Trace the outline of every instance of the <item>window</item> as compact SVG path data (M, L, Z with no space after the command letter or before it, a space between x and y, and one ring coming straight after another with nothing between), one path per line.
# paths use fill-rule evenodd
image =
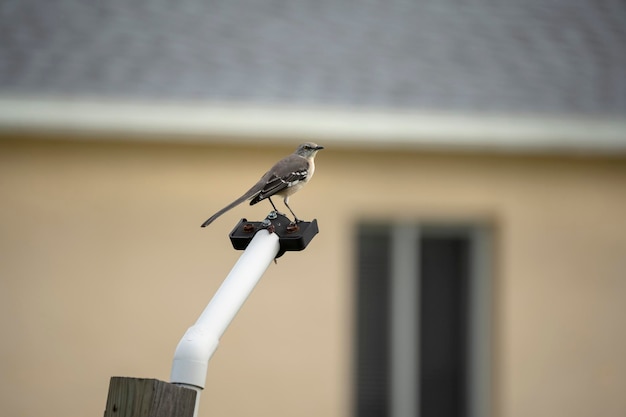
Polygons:
M358 229L357 307L355 370L356 395L355 413L357 417L484 417L489 415L490 359L490 319L489 234L486 228L403 224L397 225L362 224Z

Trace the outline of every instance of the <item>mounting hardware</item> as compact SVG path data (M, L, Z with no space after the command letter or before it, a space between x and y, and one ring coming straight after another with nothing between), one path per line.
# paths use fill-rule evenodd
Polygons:
M231 232L229 236L234 249L238 250L242 250L246 249L257 230L266 229L272 233L276 233L279 237L280 250L275 258L281 257L287 251L299 251L304 250L312 239L319 231L316 218L310 222L302 221L295 223L285 216L279 213L271 212L265 220L261 221L249 221L245 218L241 220ZM272 213L274 213L274 217L272 220Z

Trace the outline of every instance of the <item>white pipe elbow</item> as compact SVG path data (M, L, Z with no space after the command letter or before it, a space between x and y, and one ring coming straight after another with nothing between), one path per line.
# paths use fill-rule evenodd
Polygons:
M173 361L170 382L191 385L204 389L206 382L208 363L218 346L219 340L217 336L206 331L202 326L196 325L189 328L179 343L176 349Z

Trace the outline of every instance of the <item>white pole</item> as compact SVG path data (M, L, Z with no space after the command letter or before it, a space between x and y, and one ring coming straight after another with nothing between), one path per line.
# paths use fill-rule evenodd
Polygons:
M279 236L266 230L260 230L254 237L201 315L193 326L189 328L177 346L173 362L170 380L174 383L196 389L197 393L194 417L197 416L200 393L205 386L208 364L209 360L217 348L219 340L270 264L279 252Z

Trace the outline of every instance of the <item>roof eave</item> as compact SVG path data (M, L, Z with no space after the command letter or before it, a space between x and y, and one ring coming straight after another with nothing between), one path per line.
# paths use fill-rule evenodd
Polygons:
M99 138L123 133L129 140L209 143L223 140L227 136L231 141L249 142L261 139L277 143L296 138L307 138L346 147L440 149L512 152L626 154L626 119L618 118L571 115L557 116L507 114L464 114L382 109L355 109L307 106L176 102L143 102L50 98L0 97L0 131L55 132L70 132L86 138L98 133Z

